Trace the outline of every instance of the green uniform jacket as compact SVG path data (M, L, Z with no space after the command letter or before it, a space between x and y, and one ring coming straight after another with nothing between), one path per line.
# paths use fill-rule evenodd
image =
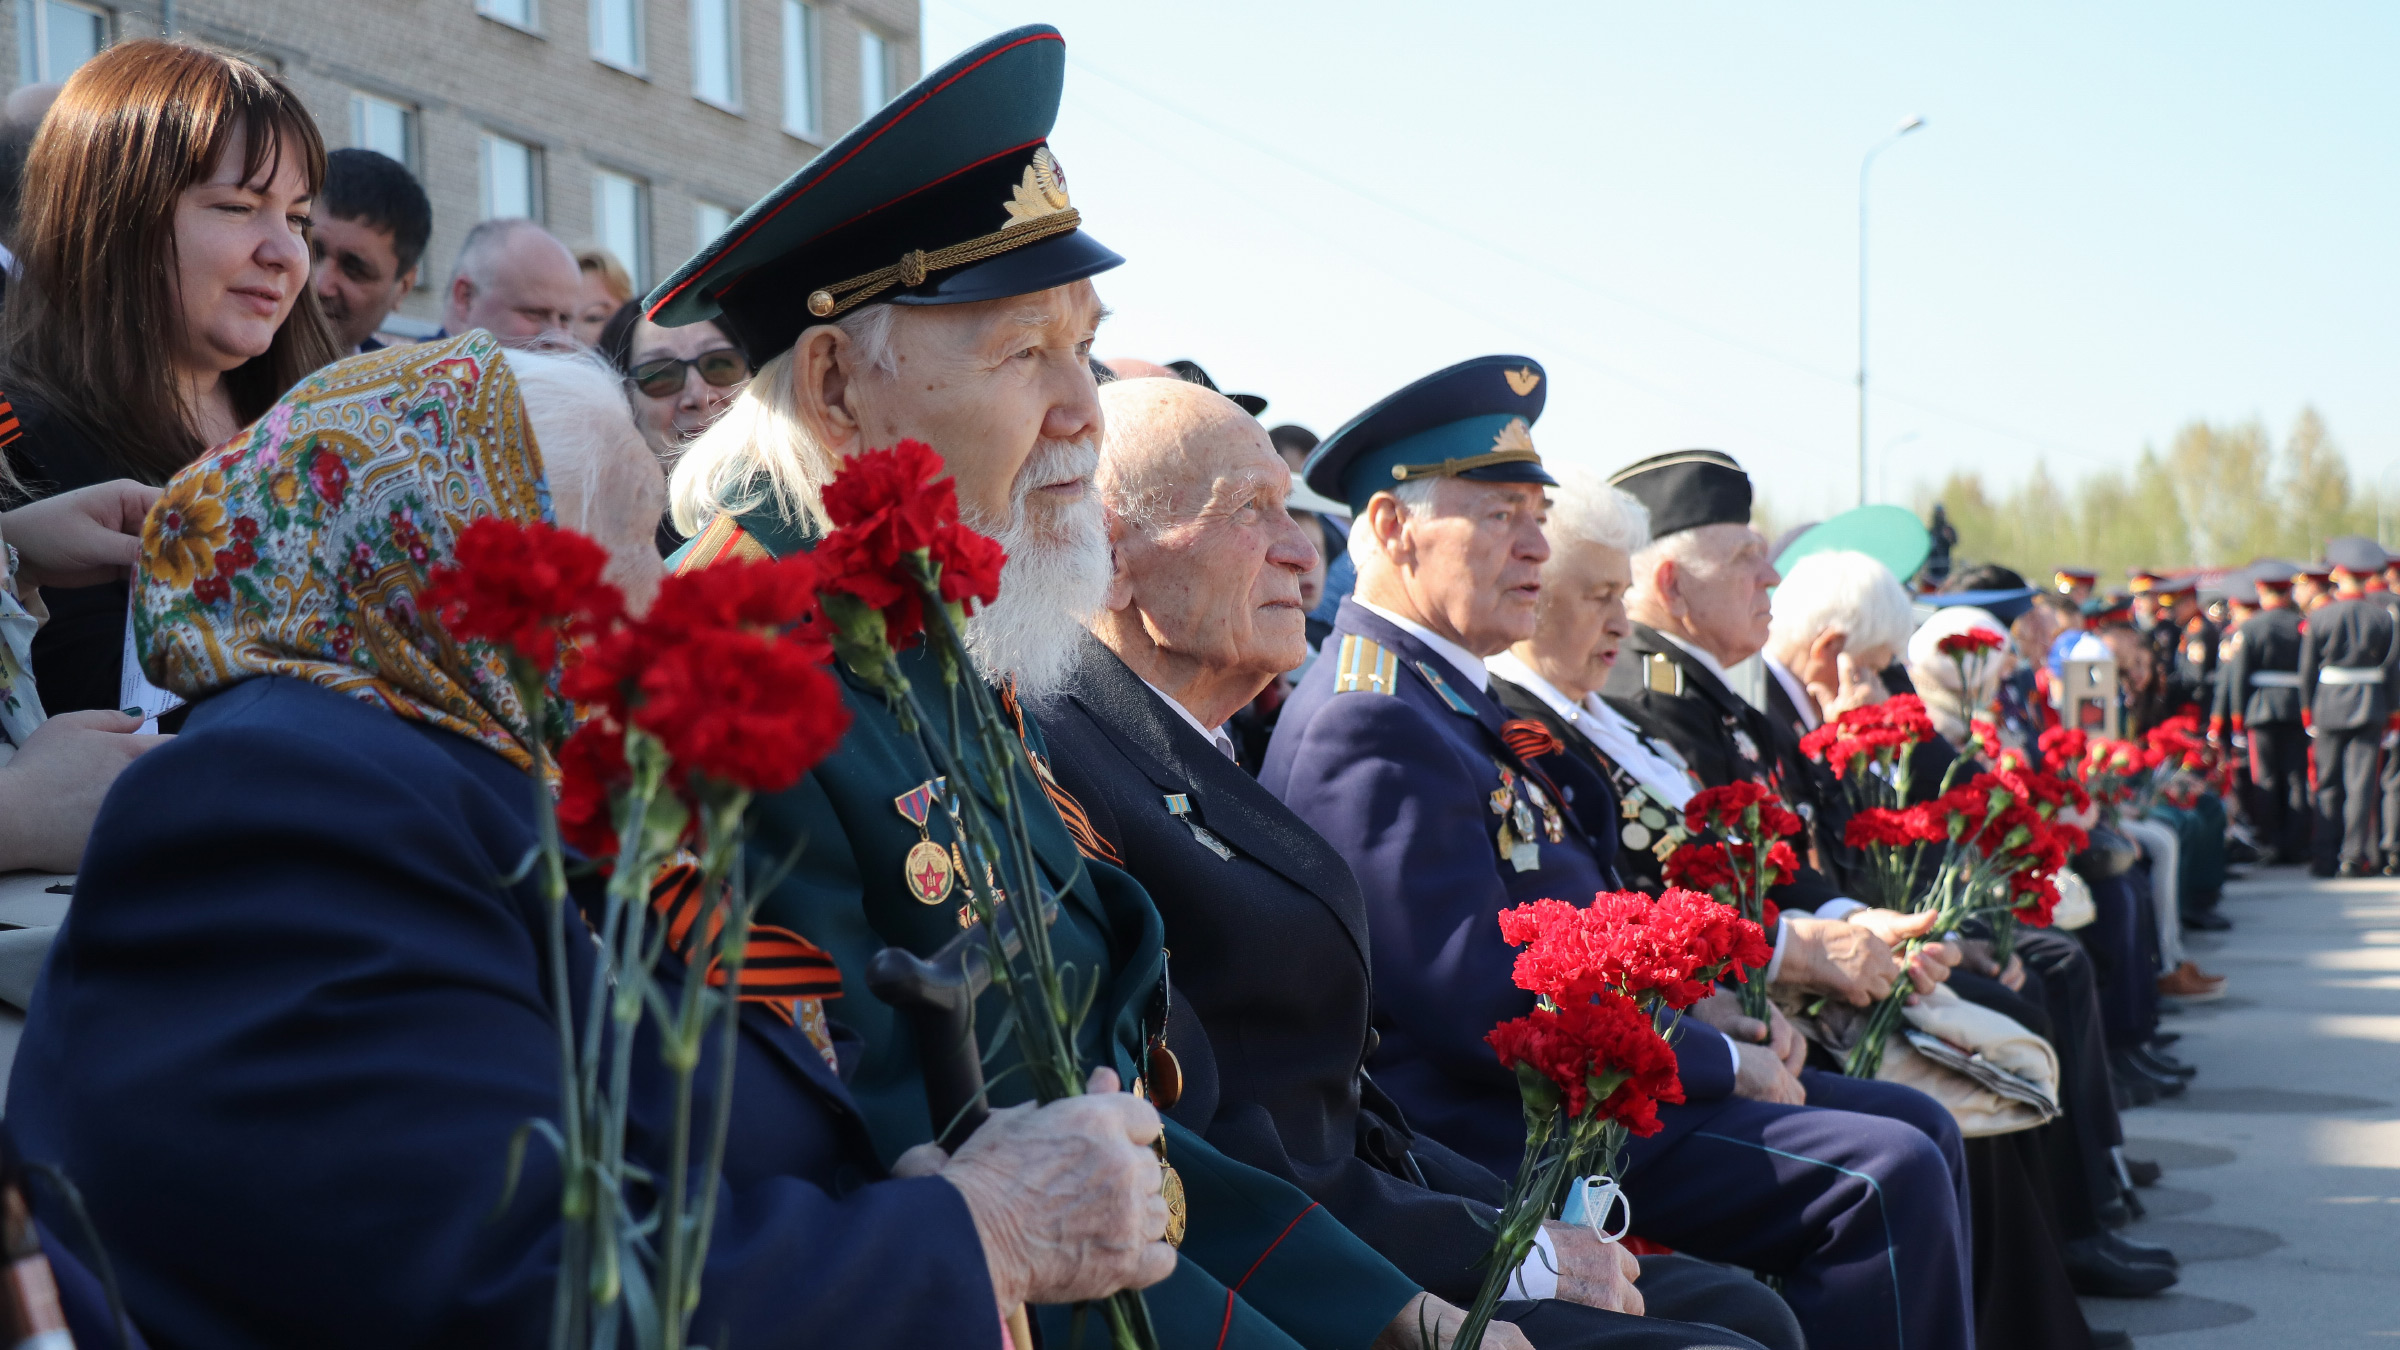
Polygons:
M760 905L759 922L796 930L831 954L843 976L843 995L826 1009L830 1018L859 1033L866 1047L848 1082L885 1162L933 1136L914 1036L908 1022L868 992L864 970L885 945L928 955L959 932L960 889L934 906L918 902L904 883L903 858L922 836L894 802L935 775L915 736L903 734L881 694L837 668L853 722L837 751L792 789L757 800L750 810L752 869L767 875L800 847L797 863ZM1197 1135L1170 1121L1166 1149L1187 1193L1187 1226L1175 1275L1146 1293L1166 1350L1236 1347L1364 1350L1419 1289L1403 1274L1294 1186L1220 1155ZM1107 863L1084 859L1038 784L1022 782L1038 864L1062 900L1051 938L1059 961L1087 981L1099 971L1100 991L1079 1037L1086 1064L1113 1064L1123 1082L1135 1081L1147 1030L1142 1023L1163 980L1162 921L1150 897L1132 877ZM937 664L918 646L900 660L937 734L947 738L949 710ZM778 556L807 542L767 506L739 521L754 542ZM1024 1073L990 1070L992 1103L1002 1107L1030 1096ZM977 1009L979 1037L1000 1023L1006 997L994 990ZM1044 1337L1053 1346L1068 1345L1066 1309L1046 1309ZM688 545L718 558L727 552L721 532ZM950 827L937 810L928 823L935 843L951 843ZM1107 1335L1096 1319L1084 1329L1084 1345L1101 1346ZM1028 720L1029 745L1044 754L1039 729Z

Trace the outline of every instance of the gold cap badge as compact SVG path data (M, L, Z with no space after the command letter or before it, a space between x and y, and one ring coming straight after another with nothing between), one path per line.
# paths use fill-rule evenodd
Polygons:
M1541 383L1542 376L1530 368L1504 371L1505 378L1512 391L1520 397L1529 396Z

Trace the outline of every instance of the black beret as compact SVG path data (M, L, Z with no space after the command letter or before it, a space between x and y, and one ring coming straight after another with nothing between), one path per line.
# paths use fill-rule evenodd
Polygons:
M1748 476L1733 458L1716 450L1694 449L1669 452L1648 458L1618 471L1608 482L1635 497L1648 508L1653 539L1715 523L1749 524L1754 493Z

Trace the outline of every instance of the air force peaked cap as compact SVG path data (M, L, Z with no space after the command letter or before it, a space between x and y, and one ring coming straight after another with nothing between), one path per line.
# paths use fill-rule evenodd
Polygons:
M1653 540L1686 530L1719 523L1749 524L1754 493L1749 477L1732 457L1716 450L1692 449L1654 455L1616 472L1608 482L1642 502L1649 510Z
M997 35L922 78L761 199L654 291L644 307L650 321L669 328L712 319L740 346L754 367L790 348L805 329L876 301L919 306L964 303L1034 293L1094 275L1124 260L1082 231L1062 170L1047 144L1063 88L1064 42L1056 28L1034 24Z
M1302 476L1309 487L1362 513L1374 494L1416 479L1458 477L1478 481L1556 485L1531 441L1530 428L1542 412L1546 399L1543 368L1526 357L1495 355L1471 359L1419 379L1362 412L1325 439L1307 459Z

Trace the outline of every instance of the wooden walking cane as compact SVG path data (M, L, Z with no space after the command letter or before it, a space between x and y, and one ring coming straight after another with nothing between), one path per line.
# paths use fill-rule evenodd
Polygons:
M901 948L885 947L871 959L867 973L868 988L880 1000L902 1012L915 1032L936 1144L953 1153L989 1116L979 1048L973 1031L973 1004L990 984L989 946L981 922L970 925L928 957L921 958ZM1013 1350L1034 1350L1026 1307L1021 1304L1008 1311L1007 1326ZM1001 913L1003 950L1013 956L1022 940L1014 930L1012 908ZM1055 900L1043 905L1045 922L1056 916Z

